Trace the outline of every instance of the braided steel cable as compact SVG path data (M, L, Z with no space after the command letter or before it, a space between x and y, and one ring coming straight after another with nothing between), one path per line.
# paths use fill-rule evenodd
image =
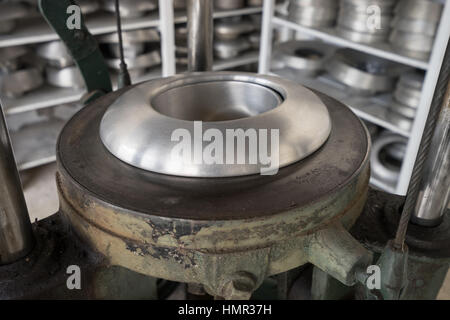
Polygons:
M433 99L430 107L430 111L427 119L416 159L408 188L408 192L399 223L394 242L394 247L399 250L403 250L408 225L413 211L416 205L423 173L424 165L429 155L429 151L439 115L449 83L450 75L450 54L449 45L448 43L441 68Z

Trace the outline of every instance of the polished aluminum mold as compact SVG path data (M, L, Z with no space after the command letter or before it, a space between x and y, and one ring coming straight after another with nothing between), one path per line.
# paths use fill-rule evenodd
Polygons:
M29 69L24 69L13 72L14 73L0 75L0 93L8 97L15 98L20 96L24 94L29 91L33 90L41 86L44 81L40 71L35 68L27 68Z
M241 53L251 48L251 43L245 38L241 37L233 40L216 40L214 43L214 54L217 58L222 59L230 59L236 57Z
M73 66L62 68L56 68L48 66L46 69L46 79L49 84L57 87L70 88L84 88L85 84L80 72L77 66Z
M327 65L327 69L330 74L341 83L345 84L356 93L363 94L374 94L380 92L385 92L391 90L394 86L398 76L407 69L405 66L370 55L350 49L338 49L333 57Z
M282 61L284 66L301 72L303 74L309 76L313 76L317 74L325 68L325 64L331 57L335 51L334 47L330 46L325 43L318 41L294 41L296 40L282 43L277 47L277 53Z
M122 17L127 18L132 18L139 17L143 16L149 12L158 9L158 0L120 0L119 3L120 13ZM111 13L115 13L115 0L105 0L103 3L103 9Z
M389 35L394 7L394 1L388 0L366 0L362 1L346 0L342 0L338 20L338 34L345 38L354 42L365 43L376 43L386 41ZM379 20L380 25L377 25L370 23L374 13L368 9L372 6L378 8Z
M442 12L442 4L437 2L421 0L401 0L396 8L396 16L392 24L393 30L389 38L392 48L398 53L412 58L425 60L429 58L434 42L435 34Z
M74 62L71 55L62 41L53 41L42 44L37 47L37 55L41 58L45 60L47 64L59 68L64 68L70 66L74 64Z
M320 148L327 139L331 131L331 122L327 108L317 95L304 87L289 81L276 77L244 73L221 72L213 73L206 72L170 77L140 84L121 95L107 110L101 122L100 135L104 145L115 156L125 162L141 169L170 175L196 177L225 177L258 174L266 166L259 161L255 164L209 164L199 163L194 159L181 160L171 155L176 143L172 136L177 129L184 129L193 137L198 134L194 121L202 121L202 130L214 129L225 136L227 130L279 130L279 168L283 167L303 159Z
M290 1L288 9L288 19L301 25L309 27L323 27L330 26L334 23L338 11L337 6L337 1L333 0L322 0L320 1Z
M254 31L254 26L252 22L239 17L238 19L231 18L223 19L219 20L221 21L216 21L214 27L214 31L215 39L222 40L231 40L236 39L240 36L247 33Z
M407 139L403 137L397 135L389 134L385 134L380 136L373 144L371 156L371 166L373 175L379 179L385 182L390 183L394 183L398 180L400 173L400 164L401 162L394 158L390 157L387 151L389 149L392 153L392 147L399 148L397 145L401 144L405 145L407 143Z
M386 115L390 122L398 128L405 131L410 132L412 128L413 122L413 120L398 113L395 109L391 108L390 107L387 111Z

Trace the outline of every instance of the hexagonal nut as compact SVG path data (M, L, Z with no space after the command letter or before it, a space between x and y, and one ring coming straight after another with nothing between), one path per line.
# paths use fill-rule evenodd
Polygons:
M249 300L253 292L256 288L256 282L254 278L251 274L244 272L239 272L230 277L227 277L223 284L221 292L223 297L227 300Z

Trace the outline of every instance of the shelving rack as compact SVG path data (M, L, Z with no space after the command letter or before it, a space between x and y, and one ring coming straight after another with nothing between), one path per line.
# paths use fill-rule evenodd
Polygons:
M408 142L399 180L396 185L390 185L373 177L371 179L371 184L386 191L401 195L406 194L425 124L430 107L439 72L450 35L450 0L446 0L438 29L436 34L436 38L431 55L428 61L409 58L395 53L388 44L372 45L367 45L353 42L342 38L331 28L318 29L305 27L290 21L283 17L276 14L275 0L264 0L263 11L261 43L259 63L259 72L263 74L271 74L272 48L272 37L274 28L282 28L296 31L310 37L315 38L339 47L346 47L426 71L420 103L411 131L407 132L399 129L386 118L383 111L390 98L386 96L375 97L368 99L353 97L345 93L345 89L325 76L314 80L304 80L303 84L325 92L349 105L356 114L361 118L408 138Z
M144 17L123 19L122 26L123 31L151 28L159 28L161 35L162 67L154 69L139 78L134 82L140 82L163 76L168 76L175 73L174 40L174 25L187 22L187 16L182 12L174 12L172 0L159 0L159 12L155 12ZM56 120L51 120L46 122L38 123L23 130L11 133L14 148L19 169L24 170L55 161L55 148L57 136L64 123ZM22 113L78 102L86 92L81 89L59 88L46 85L40 88L15 99L1 97L7 118L13 116L17 117ZM9 35L0 35L0 48L22 45L38 44L59 39L58 37L43 19L34 18L19 26ZM97 35L116 32L115 15L98 13L94 16L87 16L85 21L88 28L93 35ZM215 61L214 70L221 70L233 68L257 62L259 57L258 52L250 52L236 58L223 61ZM262 13L262 7L250 7L234 10L215 10L214 18L220 18L255 14ZM33 148L29 142L31 136L39 137L39 139L33 139ZM33 136L29 132L34 132Z

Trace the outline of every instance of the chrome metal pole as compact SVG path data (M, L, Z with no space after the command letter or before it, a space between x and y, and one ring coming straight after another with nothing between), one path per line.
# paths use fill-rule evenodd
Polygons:
M450 84L449 82L443 104L436 126L427 161L424 168L424 177L421 183L419 191L419 197L414 211L412 217L412 221L417 224L424 226L436 226L440 223L449 203L450 197Z
M33 247L34 241L30 220L27 209L19 175L16 165L9 135L1 105L0 102L0 265L9 264L23 257L29 253Z
M187 0L188 22L188 68L189 72L211 71L213 66L213 0Z

